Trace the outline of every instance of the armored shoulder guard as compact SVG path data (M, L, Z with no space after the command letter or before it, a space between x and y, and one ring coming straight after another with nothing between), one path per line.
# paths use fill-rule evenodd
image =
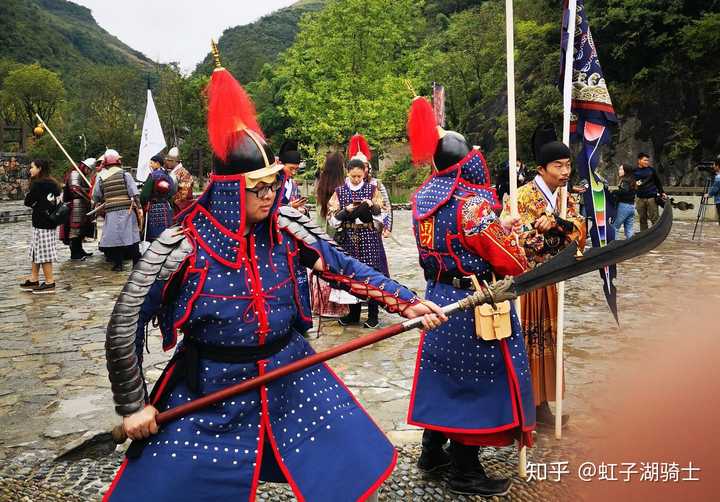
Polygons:
M339 248L332 238L328 235L313 221L310 218L291 206L281 206L278 210L278 216L277 221L279 229L287 231L296 238L304 242L309 245L315 244L319 239L327 242L333 246Z
M145 389L141 370L136 352L136 336L142 306L153 284L158 280L167 280L193 250L193 246L179 230L179 227L175 226L164 231L152 244L135 266L116 302L106 332L106 347L107 366L117 413L125 417L141 409L145 402Z

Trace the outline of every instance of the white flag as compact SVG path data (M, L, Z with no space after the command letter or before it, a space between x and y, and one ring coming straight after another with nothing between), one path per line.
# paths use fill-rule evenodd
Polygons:
M157 111L155 107L150 89L147 90L147 103L143 126L141 141L138 157L138 162L136 178L139 181L145 181L149 175L151 171L149 164L151 157L162 151L166 146L165 140Z

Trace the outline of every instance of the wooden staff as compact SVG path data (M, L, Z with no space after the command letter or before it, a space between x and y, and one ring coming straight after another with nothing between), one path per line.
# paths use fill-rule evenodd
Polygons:
M505 4L506 10L506 56L507 78L508 122L508 151L510 214L513 219L519 217L517 185L516 121L515 84L514 63L514 23L513 0L506 0ZM527 450L527 446L520 446L518 471L521 478L527 478ZM516 315L521 318L520 301L518 297L515 301Z
M574 61L574 43L576 23L576 0L569 0L568 7L567 45L565 55L565 60L563 94L563 141L569 148L570 144L570 128L572 97L572 80ZM564 317L565 291L565 283L558 283L558 300L556 350L556 398L555 421L555 437L560 440L562 436L563 383ZM563 187L559 191L561 218L565 218L567 214L567 189Z
M79 168L75 162L68 153L49 127L40 116L36 113L35 115L43 127L50 135L67 158L71 164L77 171L86 183L90 186L92 185L89 180Z

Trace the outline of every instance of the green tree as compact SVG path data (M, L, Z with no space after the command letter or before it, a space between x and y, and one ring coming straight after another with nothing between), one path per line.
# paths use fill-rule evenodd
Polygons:
M428 37L422 49L417 52L414 68L416 79L427 84L434 81L442 83L446 89L446 108L447 126L466 135L470 142L482 146L491 165L499 165L507 159L507 119L506 52L504 30L504 1L492 0L451 16L447 28ZM530 0L515 1L515 56L516 78L517 142L519 158L530 159L530 138L537 123L541 121L561 122L561 96L555 84L557 78L559 49L557 23L545 18L547 14ZM499 34L496 27L503 27ZM423 91L430 92L427 86Z
M73 112L68 124L66 136L75 142L80 141L87 145L87 153L94 156L100 154L107 148L113 148L120 152L126 165L134 165L137 158L142 122L144 117L147 82L142 74L132 67L114 66L110 67L98 66L87 69L80 82L75 82L76 97L70 104Z
M681 178L687 172L687 161L715 153L720 146L720 125L716 118L720 110L720 72L717 63L720 58L720 46L717 35L720 24L720 1L634 0L598 0L587 4L594 36L607 42L597 46L616 109L624 116L635 115L642 121L642 127L638 133L639 139L651 141L663 174Z
M50 121L53 117L65 98L65 89L62 81L57 74L42 67L38 63L29 65L23 65L9 72L3 83L3 101L13 108L18 118L24 121L32 128L37 124L36 114L40 115L45 121Z
M262 84L270 93L270 101L278 102L282 110L281 115L272 117L275 123L284 124L285 118L290 124L284 132L309 145L323 145L342 144L356 131L362 132L375 147L385 141L404 137L404 125L410 97L404 83L411 61L411 53L418 45L425 28L421 10L423 2L412 0L332 0L317 14L306 15L301 22L301 27L295 44L282 55L269 82Z

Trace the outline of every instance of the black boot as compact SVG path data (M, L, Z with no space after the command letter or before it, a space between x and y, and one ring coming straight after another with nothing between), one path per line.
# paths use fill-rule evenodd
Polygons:
M443 447L447 441L446 437L441 432L428 429L425 429L422 437L422 451L417 463L418 469L425 473L430 473L446 467L450 464L450 457Z
M478 458L479 447L463 445L455 441L451 441L450 450L451 464L450 475L448 479L449 489L454 493L466 495L479 495L484 497L501 496L507 494L511 486L511 479L494 479L487 476L483 467Z
M71 254L70 258L77 261L85 259L85 254L82 248L81 238L73 238L69 240L69 246Z
M124 247L114 247L109 250L108 254L113 264L112 271L121 272L123 271L124 251Z
M364 323L364 327L374 329L379 326L378 313L379 315L379 304L374 301L368 301L368 320Z
M359 324L360 318L361 307L360 303L359 303L349 305L349 314L339 319L338 321L341 326L347 326L352 325Z

